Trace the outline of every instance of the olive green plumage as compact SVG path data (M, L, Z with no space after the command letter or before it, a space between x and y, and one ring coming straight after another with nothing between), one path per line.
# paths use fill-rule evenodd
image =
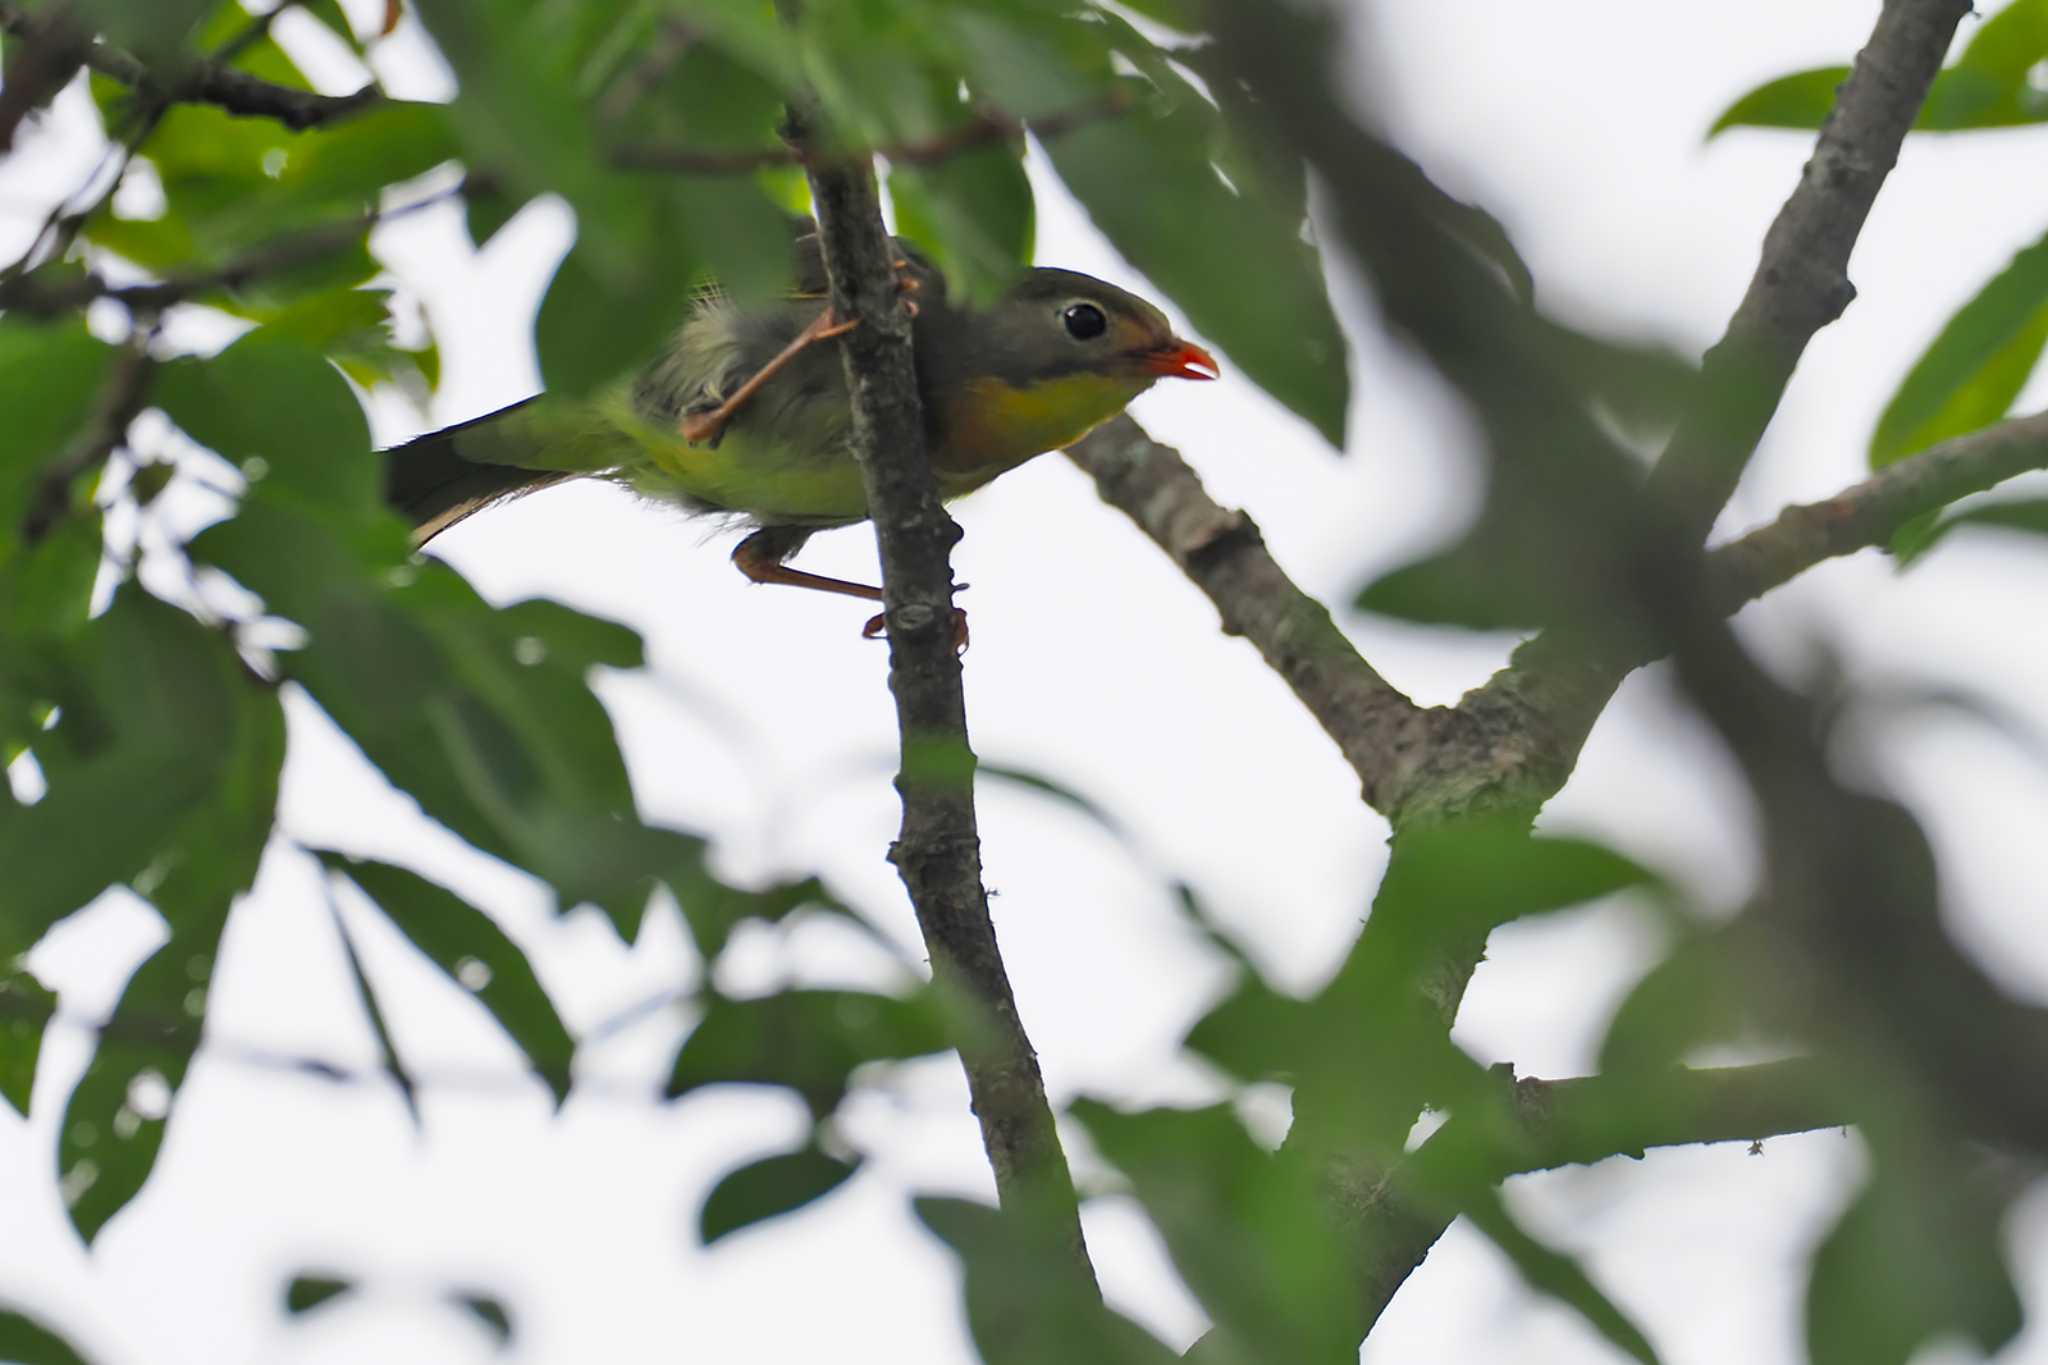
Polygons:
M788 557L812 529L861 521L868 514L851 446L851 420L839 347L826 341L802 349L738 409L715 438L692 444L680 434L683 422L718 405L817 319L825 305L823 273L814 236L798 242L792 294L765 306L740 306L714 290L694 298L669 347L634 378L586 401L541 396L389 451L386 497L417 526L421 542L492 502L567 478L599 476L693 510L724 512L763 528L787 528L774 538L778 558ZM947 301L942 278L906 247L908 293L916 308L913 333L930 459L944 496L960 496L1041 452L1070 444L1167 374L1206 379L1207 354L1175 337L1167 320L1154 306L1108 283L1067 270L1032 269L987 310L967 310Z

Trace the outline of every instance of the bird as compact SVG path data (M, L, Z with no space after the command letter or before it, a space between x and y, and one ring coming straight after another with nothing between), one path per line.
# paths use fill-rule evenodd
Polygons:
M731 554L745 577L880 602L880 588L796 569L786 562L819 530L859 523L870 515L853 451L853 422L842 360L830 341L854 326L833 318L818 239L807 233L794 241L791 290L764 303L741 303L714 285L694 290L666 344L638 372L582 400L542 394L385 451L385 501L413 524L415 547L495 503L569 479L594 476L695 514L723 514L751 530ZM1163 378L1214 380L1221 370L1207 349L1179 337L1161 309L1120 287L1079 272L1049 267L1028 268L989 306L952 302L943 276L910 244L896 238L898 276L908 305L929 460L943 499L962 497L1037 455L1071 445ZM955 647L967 645L965 614L955 609ZM862 627L869 638L886 630L879 614Z

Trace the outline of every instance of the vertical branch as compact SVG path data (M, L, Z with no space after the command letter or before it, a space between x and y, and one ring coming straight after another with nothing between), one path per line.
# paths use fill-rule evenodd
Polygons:
M858 325L842 339L858 461L879 545L894 694L900 728L903 823L890 855L909 893L938 984L978 1005L976 1020L957 1041L1003 1209L1069 1242L1092 1294L1093 1277L1079 1225L1078 1205L1034 1052L1022 1024L994 932L982 878L960 662L954 646L950 550L960 534L940 502L925 450L925 430L912 350L910 318L898 295L894 247L883 226L870 164L805 156L835 315ZM793 112L786 135L801 154L809 137L801 117Z

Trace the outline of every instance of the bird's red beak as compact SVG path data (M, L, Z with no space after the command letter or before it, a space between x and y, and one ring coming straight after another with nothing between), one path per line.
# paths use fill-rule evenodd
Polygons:
M1146 353L1143 360L1144 368L1149 372L1160 376L1205 381L1218 379L1221 369L1210 353L1200 346L1176 338L1165 346Z

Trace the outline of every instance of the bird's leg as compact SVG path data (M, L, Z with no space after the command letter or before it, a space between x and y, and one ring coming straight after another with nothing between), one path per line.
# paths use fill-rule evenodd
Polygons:
M859 325L857 320L837 323L829 305L787 345L714 409L686 416L680 424L680 433L687 442L697 444L716 439L733 416L771 379L805 349L816 342L846 334Z
M679 426L680 435L690 444L715 443L724 428L743 406L770 380L804 350L817 342L842 336L859 326L859 319L838 322L829 303L796 337L737 389L714 408L704 412L686 415ZM912 267L908 259L892 262L898 272L898 289L905 295L914 294L920 286L916 277L907 273ZM913 299L905 299L911 315L916 317L917 305Z
M781 556L792 548L777 535L778 528L763 528L743 540L733 553L733 563L746 577L757 583L774 583L832 593L877 602L883 601L882 591L877 587L794 569L782 562ZM952 613L953 644L956 652L964 652L968 645L969 635L965 610L955 607ZM886 633L886 617L878 613L863 626L863 638L879 638Z
M733 563L746 577L757 583L774 583L833 593L875 602L884 600L880 588L794 569L783 563L778 552L780 548L769 528L747 536L733 552Z

